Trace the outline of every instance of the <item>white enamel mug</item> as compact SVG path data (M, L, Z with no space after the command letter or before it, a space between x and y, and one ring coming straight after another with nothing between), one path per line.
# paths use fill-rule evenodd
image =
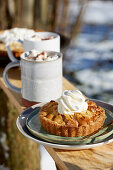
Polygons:
M48 61L44 61L38 62L40 61L34 61L26 60L24 56L25 56L25 53L21 54L21 60L19 61L12 62L7 65L3 73L3 77L6 84L10 89L14 91L22 94L22 98L29 101L36 102L47 102L51 100L55 100L59 98L61 96L62 92L62 53L50 51L46 51L48 54L49 55L53 54L51 55L57 54L58 58L55 60ZM19 66L21 67L21 72L22 88L18 88L13 85L8 79L8 77L7 73L10 68L16 67Z
M18 42L22 43L22 44L24 48L24 52L31 51L29 50L35 49L39 51L48 50L46 51L51 51L60 52L60 37L57 33L49 32L37 32L33 35L37 35L42 38L43 38L51 36L53 36L53 39L43 40L38 40L34 38L30 37L28 38L24 38L24 41L22 41L18 40ZM6 44L6 48L8 53L8 55L11 61L17 61L17 60L14 56L10 48L9 44L10 43Z

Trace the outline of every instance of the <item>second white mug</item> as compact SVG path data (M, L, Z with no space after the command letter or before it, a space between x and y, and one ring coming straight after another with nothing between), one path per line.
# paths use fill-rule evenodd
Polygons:
M49 32L37 32L34 34L34 38L33 36L28 38L24 38L24 41L22 41L18 40L18 42L22 43L22 44L24 48L24 52L29 51L33 49L35 49L41 51L45 50L47 51L51 51L60 52L60 37L57 33ZM11 61L17 61L17 60L14 56L10 48L9 44L6 44L6 48L8 53L8 55ZM39 36L40 37L40 41L37 37L36 39L35 36ZM50 36L50 40L49 38Z

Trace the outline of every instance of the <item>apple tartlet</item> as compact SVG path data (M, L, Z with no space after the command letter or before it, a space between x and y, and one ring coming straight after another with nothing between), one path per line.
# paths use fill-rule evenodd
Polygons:
M52 134L66 137L70 137L85 136L92 134L98 131L103 126L105 119L105 111L102 107L95 105L97 104L89 100L86 101L84 97L80 91L76 90L75 91L71 90L65 90L61 98L57 101L51 101L43 106L39 111L40 119L41 124L44 129Z

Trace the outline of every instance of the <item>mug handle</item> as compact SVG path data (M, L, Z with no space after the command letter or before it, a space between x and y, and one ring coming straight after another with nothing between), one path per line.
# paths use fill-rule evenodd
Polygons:
M9 43L7 43L6 46L7 52L9 57L12 62L15 62L19 60L15 58L10 48ZM19 40L16 41L20 43L23 44L23 41Z
M21 88L19 88L15 86L12 84L11 83L8 78L8 77L7 73L9 69L15 67L20 66L20 61L15 61L17 62L12 62L8 64L5 68L3 73L3 77L4 81L9 88L13 91L18 92L16 93L21 93Z

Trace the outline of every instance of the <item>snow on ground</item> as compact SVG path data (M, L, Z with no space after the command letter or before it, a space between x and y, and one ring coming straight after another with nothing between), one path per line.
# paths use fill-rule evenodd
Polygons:
M88 10L87 8L85 15L84 16L84 21L85 23L96 24L110 24L112 23L113 25L113 12L112 14L113 8L113 2L107 1L101 2L103 1L91 1L88 6Z
M57 170L56 167L55 163L51 156L49 154L44 147L45 146L40 145L40 150L41 160L41 164L40 162L41 166L41 170Z
M64 62L64 69L67 74L72 75L74 81L76 86L81 90L88 96L90 97L94 96L100 99L103 99L108 102L113 104L113 100L111 94L113 94L113 40L95 41L95 40L91 42L90 41L86 36L81 34L78 38L77 44L75 48L72 42L69 49L67 49L65 56L66 56ZM82 42L82 38L83 36L83 40ZM107 98L104 97L107 96Z
M9 157L9 152L8 154L9 149L7 145L6 144L6 139L7 137L5 133L4 132L0 132L0 144L4 151L4 155L7 160Z
M87 9L83 18L83 21L87 24L113 24L113 17L112 13L113 9L113 1L106 1L102 2L104 1L94 0L96 1L90 1L88 4ZM71 23L75 21L75 19L78 14L80 7L78 1L79 0L71 0L70 2L69 11L69 15L68 13L69 18L69 22L71 22Z
M3 165L0 165L0 170L11 170Z
M65 53L64 67L65 73L72 77L75 84L79 89L83 91L86 95L90 97L94 97L98 99L103 99L103 100L113 104L113 98L112 100L113 90L113 27L109 26L113 24L113 17L112 13L113 9L113 2L105 1L107 2L97 1L93 1L91 2L90 2L88 7L84 16L84 22L86 23L83 28L81 33L76 37L78 38L73 38L68 48ZM74 5L71 5L70 8L72 12L72 15L74 15ZM77 16L77 10L75 13L76 13ZM91 24L95 24L96 25L91 25Z

